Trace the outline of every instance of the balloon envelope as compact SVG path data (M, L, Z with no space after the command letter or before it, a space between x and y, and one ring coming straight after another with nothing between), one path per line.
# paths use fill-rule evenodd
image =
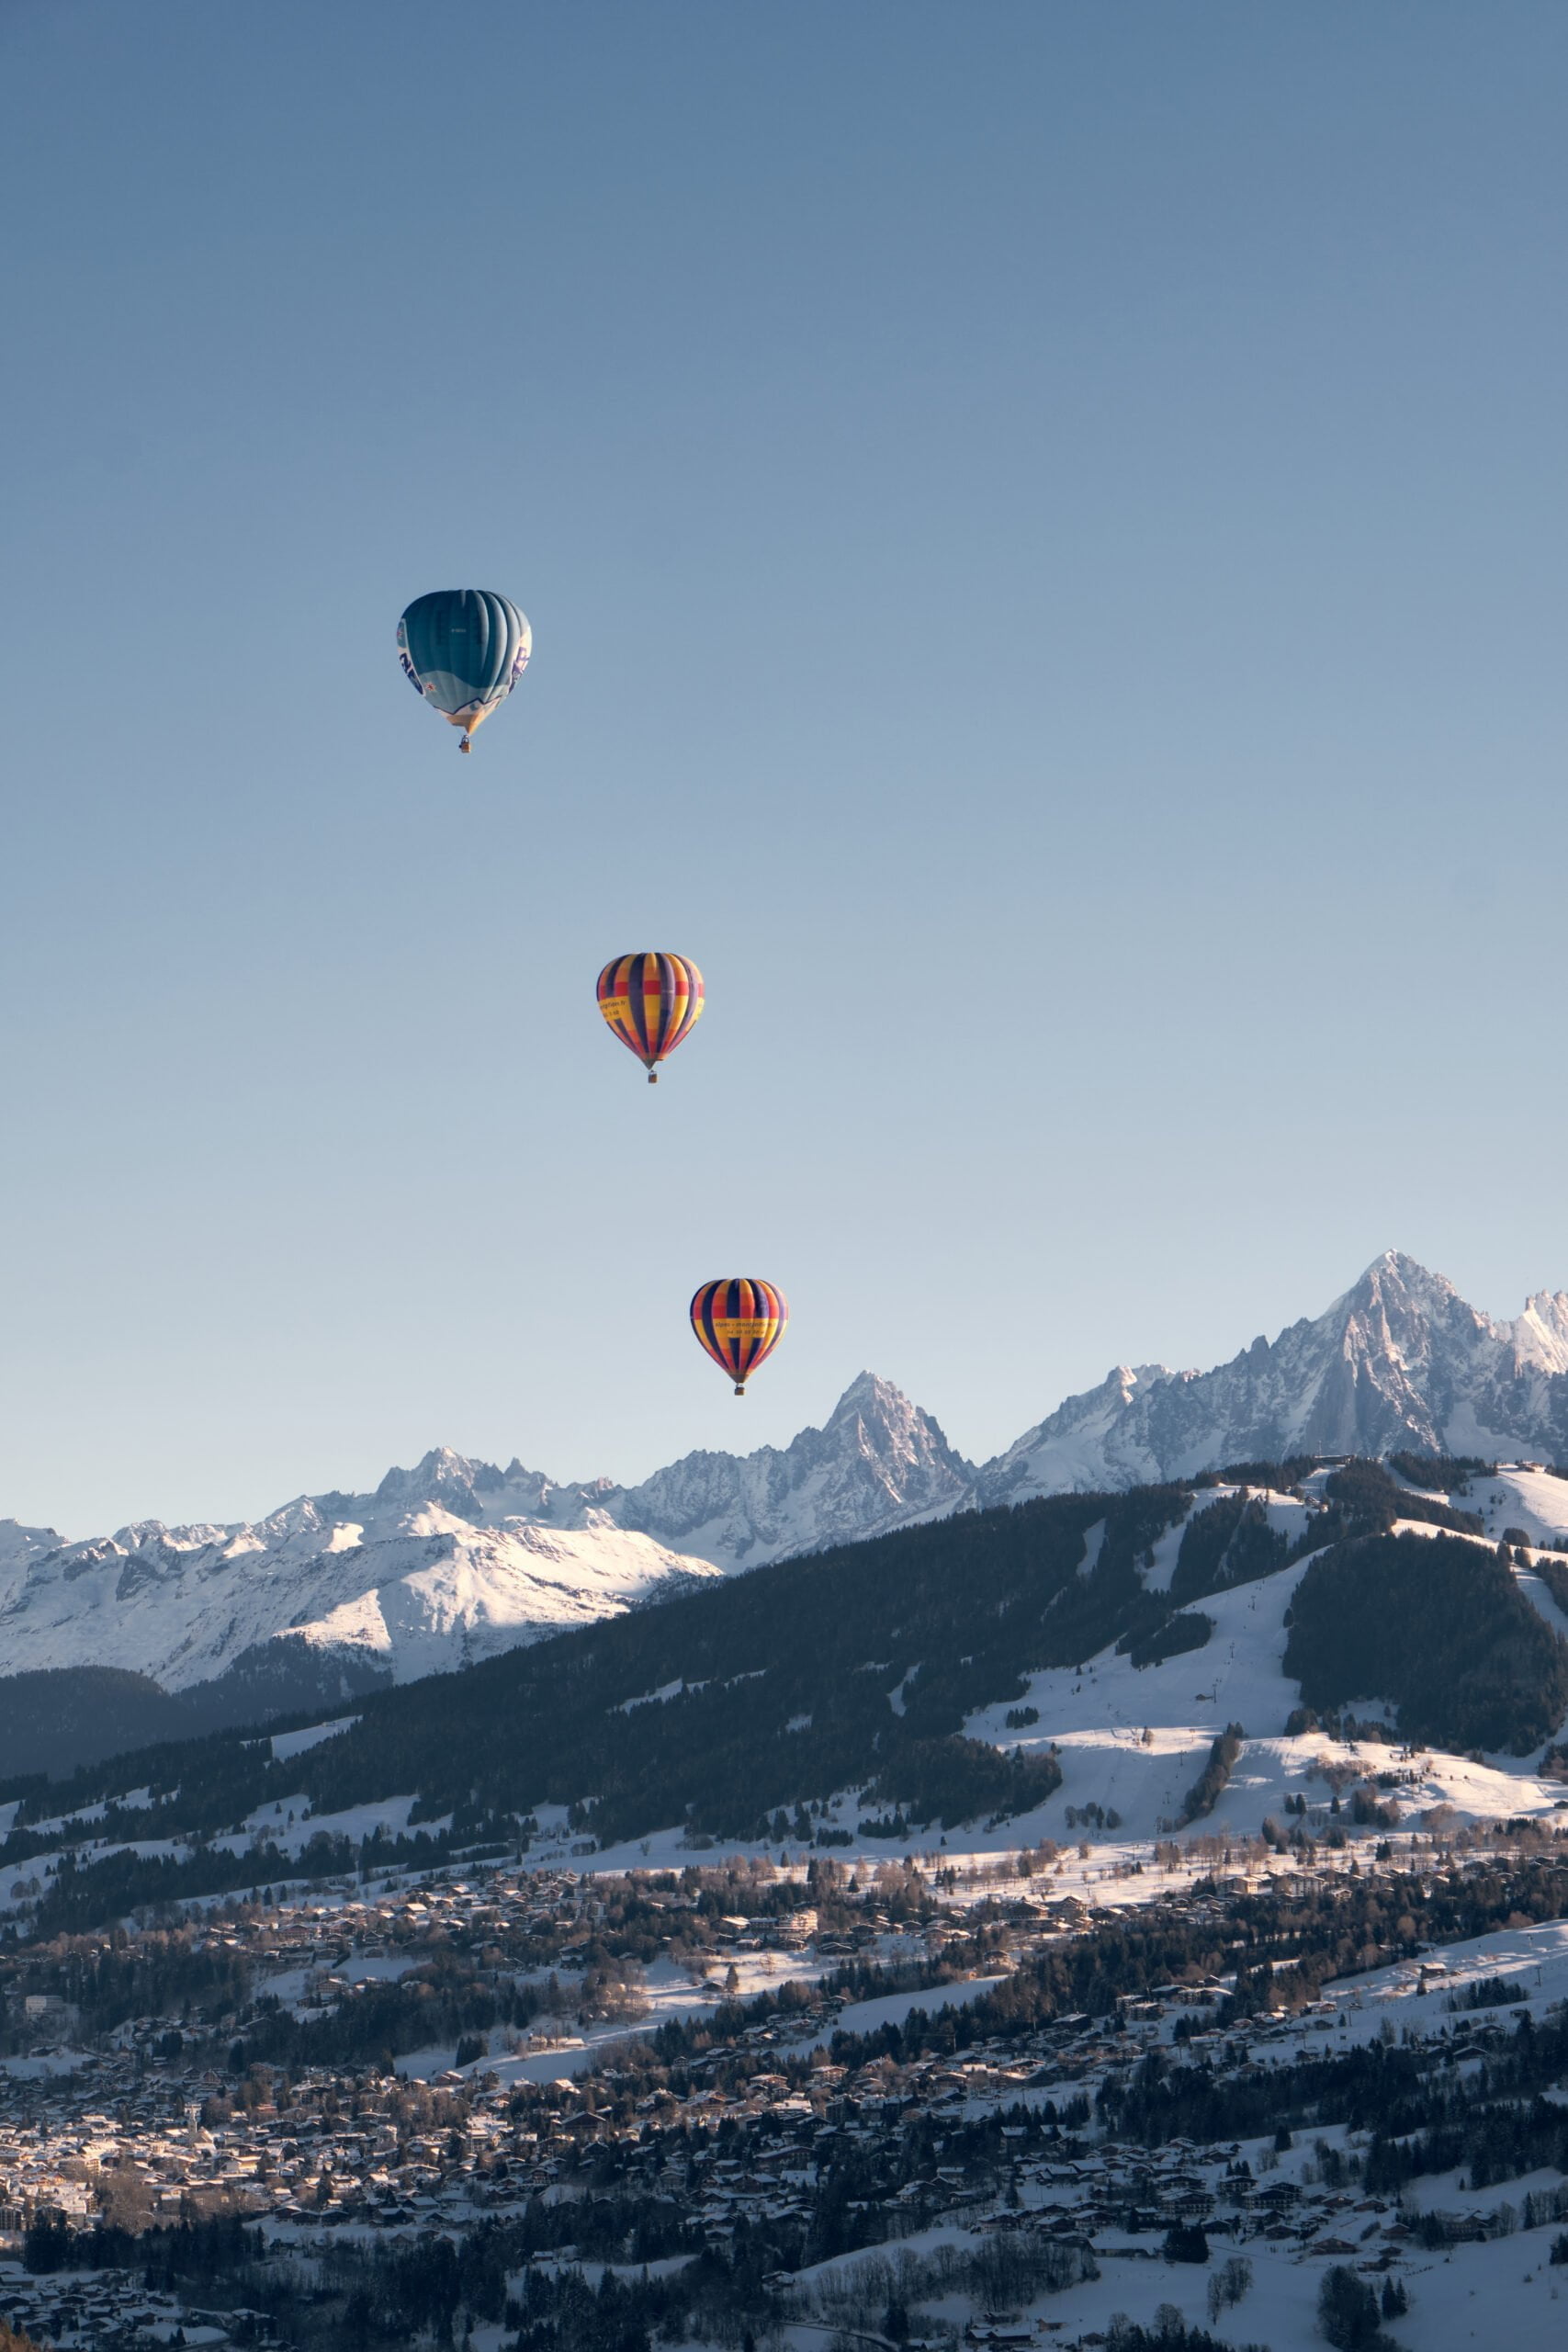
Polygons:
M646 951L617 957L604 967L597 981L598 1006L609 1028L647 1067L650 1083L657 1082L657 1064L669 1056L692 1030L704 1009L705 990L701 971L687 958L660 951Z
M397 630L399 659L405 673L424 699L453 725L462 728L464 751L472 731L510 693L525 668L531 653L531 629L525 617L508 599L491 591L436 591L416 599L402 614Z
M705 1351L734 1379L736 1395L743 1395L747 1377L771 1354L789 1324L788 1302L775 1286L758 1279L734 1277L709 1282L701 1287L691 1301L690 1314L694 1330Z

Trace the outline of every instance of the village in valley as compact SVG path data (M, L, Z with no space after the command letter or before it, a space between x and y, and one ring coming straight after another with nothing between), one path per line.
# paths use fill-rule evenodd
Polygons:
M170 2342L310 2346L323 2311L375 2301L389 2280L482 2352L568 2340L571 2298L621 2295L662 2342L824 2343L833 2331L888 2342L1096 2345L1175 2309L1192 2325L1244 2301L1230 2328L1266 2337L1272 2310L1308 2328L1323 2277L1338 2265L1393 2309L1437 2290L1434 2265L1508 2263L1521 2293L1551 2297L1568 2200L1557 2171L1524 2165L1518 2188L1453 2163L1396 2181L1373 2111L1397 2056L1406 2102L1431 2082L1478 2102L1533 2064L1540 2106L1568 2061L1563 1833L1523 1821L1321 1843L1207 1836L1111 1862L1091 1846L974 1855L695 1857L679 1869L609 1872L491 1858L417 1874L290 1884L121 1921L102 1932L0 1946L0 2315L43 2345L120 2348Z

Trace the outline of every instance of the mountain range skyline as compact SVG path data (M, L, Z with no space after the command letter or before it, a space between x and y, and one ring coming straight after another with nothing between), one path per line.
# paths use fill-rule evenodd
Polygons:
M1568 1459L1568 1293L1536 1293L1519 1317L1500 1322L1466 1304L1450 1281L1390 1250L1327 1307L1201 1374L1150 1364L1114 1367L1098 1386L1066 1400L984 1464L965 1460L928 1411L873 1373L857 1375L823 1424L744 1455L696 1450L637 1484L556 1480L514 1458L503 1467L436 1446L412 1467L393 1467L371 1492L301 1495L258 1520L180 1525L137 1521L110 1534L71 1543L52 1530L0 1521L0 1656L8 1673L107 1665L148 1676L165 1690L203 1693L228 1713L303 1704L464 1665L774 1561L843 1546L934 1519L1057 1493L1110 1492L1180 1481L1240 1462L1413 1451L1551 1463Z
M997 1454L976 1463L951 1444L936 1417L876 1372L865 1368L850 1382L821 1425L807 1425L785 1448L767 1444L742 1454L700 1447L626 1485L608 1471L570 1480L527 1467L517 1453L503 1466L438 1440L413 1465L392 1464L373 1491L378 1498L434 1499L455 1486L478 1493L502 1487L528 1519L557 1527L581 1526L583 1512L652 1518L689 1533L709 1530L713 1464L750 1464L753 1485L784 1458L815 1464L824 1441L869 1403L880 1434L871 1454L897 1483L896 1512L905 1516L1040 1493L1122 1487L1221 1465L1208 1457L1220 1436L1204 1437L1216 1403L1238 1449L1226 1459L1277 1457L1290 1452L1382 1452L1394 1446L1478 1452L1493 1442L1542 1443L1555 1430L1568 1457L1568 1387L1558 1408L1539 1385L1568 1373L1568 1291L1534 1291L1517 1317L1498 1318L1466 1303L1449 1279L1391 1248L1316 1317L1302 1317L1205 1370L1155 1362L1112 1363L1101 1382L1069 1396ZM296 1494L256 1521L189 1521L183 1527L216 1531L263 1523L324 1496ZM1477 1399L1448 1359L1455 1344L1483 1360L1484 1401ZM0 1518L0 1574L17 1544L17 1520ZM123 1521L114 1533L177 1524L144 1514ZM22 1532L68 1544L86 1541L52 1524ZM1416 1327L1425 1323L1438 1335L1438 1363ZM334 1488L324 1498L364 1502L365 1495Z

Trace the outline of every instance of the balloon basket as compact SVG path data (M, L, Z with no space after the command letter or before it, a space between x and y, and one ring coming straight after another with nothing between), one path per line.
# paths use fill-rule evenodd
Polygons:
M736 1384L733 1394L738 1397L743 1397L745 1394L744 1384Z

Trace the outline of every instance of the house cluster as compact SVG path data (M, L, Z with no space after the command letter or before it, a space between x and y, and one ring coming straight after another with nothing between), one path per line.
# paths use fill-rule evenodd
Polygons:
M1399 2211L1307 2149L1174 2139L1153 2150L1100 2135L1096 2096L1158 2048L1165 2067L1203 2066L1215 2082L1266 2075L1270 2061L1346 2030L1347 2003L1319 2000L1286 2015L1224 2023L1229 1980L1200 1972L1124 1996L1106 2015L1055 2015L1019 2032L886 2038L883 2053L851 2066L833 2031L942 2006L942 1963L1000 1973L1059 1937L1115 1917L1023 1883L944 1902L917 1875L891 1865L855 1884L824 1872L814 1884L699 1872L621 1883L563 1870L336 1886L209 1910L178 1927L182 1959L213 1962L216 1979L330 2028L360 1998L427 1967L491 1986L548 1969L569 1999L628 1917L645 1954L681 1955L705 2031L671 2064L651 2064L645 2015L605 2031L592 2051L556 2016L530 2030L486 2033L460 2064L457 2048L398 2074L356 2053L333 2065L259 2063L229 2046L249 2011L186 2004L85 2034L87 1943L1 1955L10 2055L0 2059L0 2314L46 2345L120 2347L167 2340L176 2324L187 2343L265 2342L261 2320L195 2310L143 2290L139 2273L73 2267L68 2241L105 2226L132 2233L229 2216L264 2225L269 2244L299 2254L354 2234L459 2233L485 2220L550 2214L525 2260L559 2267L577 2257L566 2220L601 2196L668 2217L682 2250L730 2253L759 2240L820 2255L825 2182L852 2180L841 2221L851 2245L947 2225L975 2243L1054 2242L1105 2264L1157 2258L1171 2232L1200 2229L1383 2271L1404 2260L1409 2233ZM728 1972L773 1952L797 1993L769 2015L718 2010ZM875 1961L908 1987L843 2020L859 1960ZM1227 1890L1213 1883L1176 1894L1185 1918L1224 1928ZM27 2270L42 2231L55 2267ZM1436 1960L1413 1970L1417 1991L1442 1977ZM1318 1874L1293 1870L1304 1898Z
M276 2331L269 2315L242 2306L210 2310L170 2293L150 2290L141 2279L119 2271L33 2275L17 2260L0 2258L0 2317L19 2334L56 2352L159 2352L169 2345L218 2348L229 2345L276 2346Z

